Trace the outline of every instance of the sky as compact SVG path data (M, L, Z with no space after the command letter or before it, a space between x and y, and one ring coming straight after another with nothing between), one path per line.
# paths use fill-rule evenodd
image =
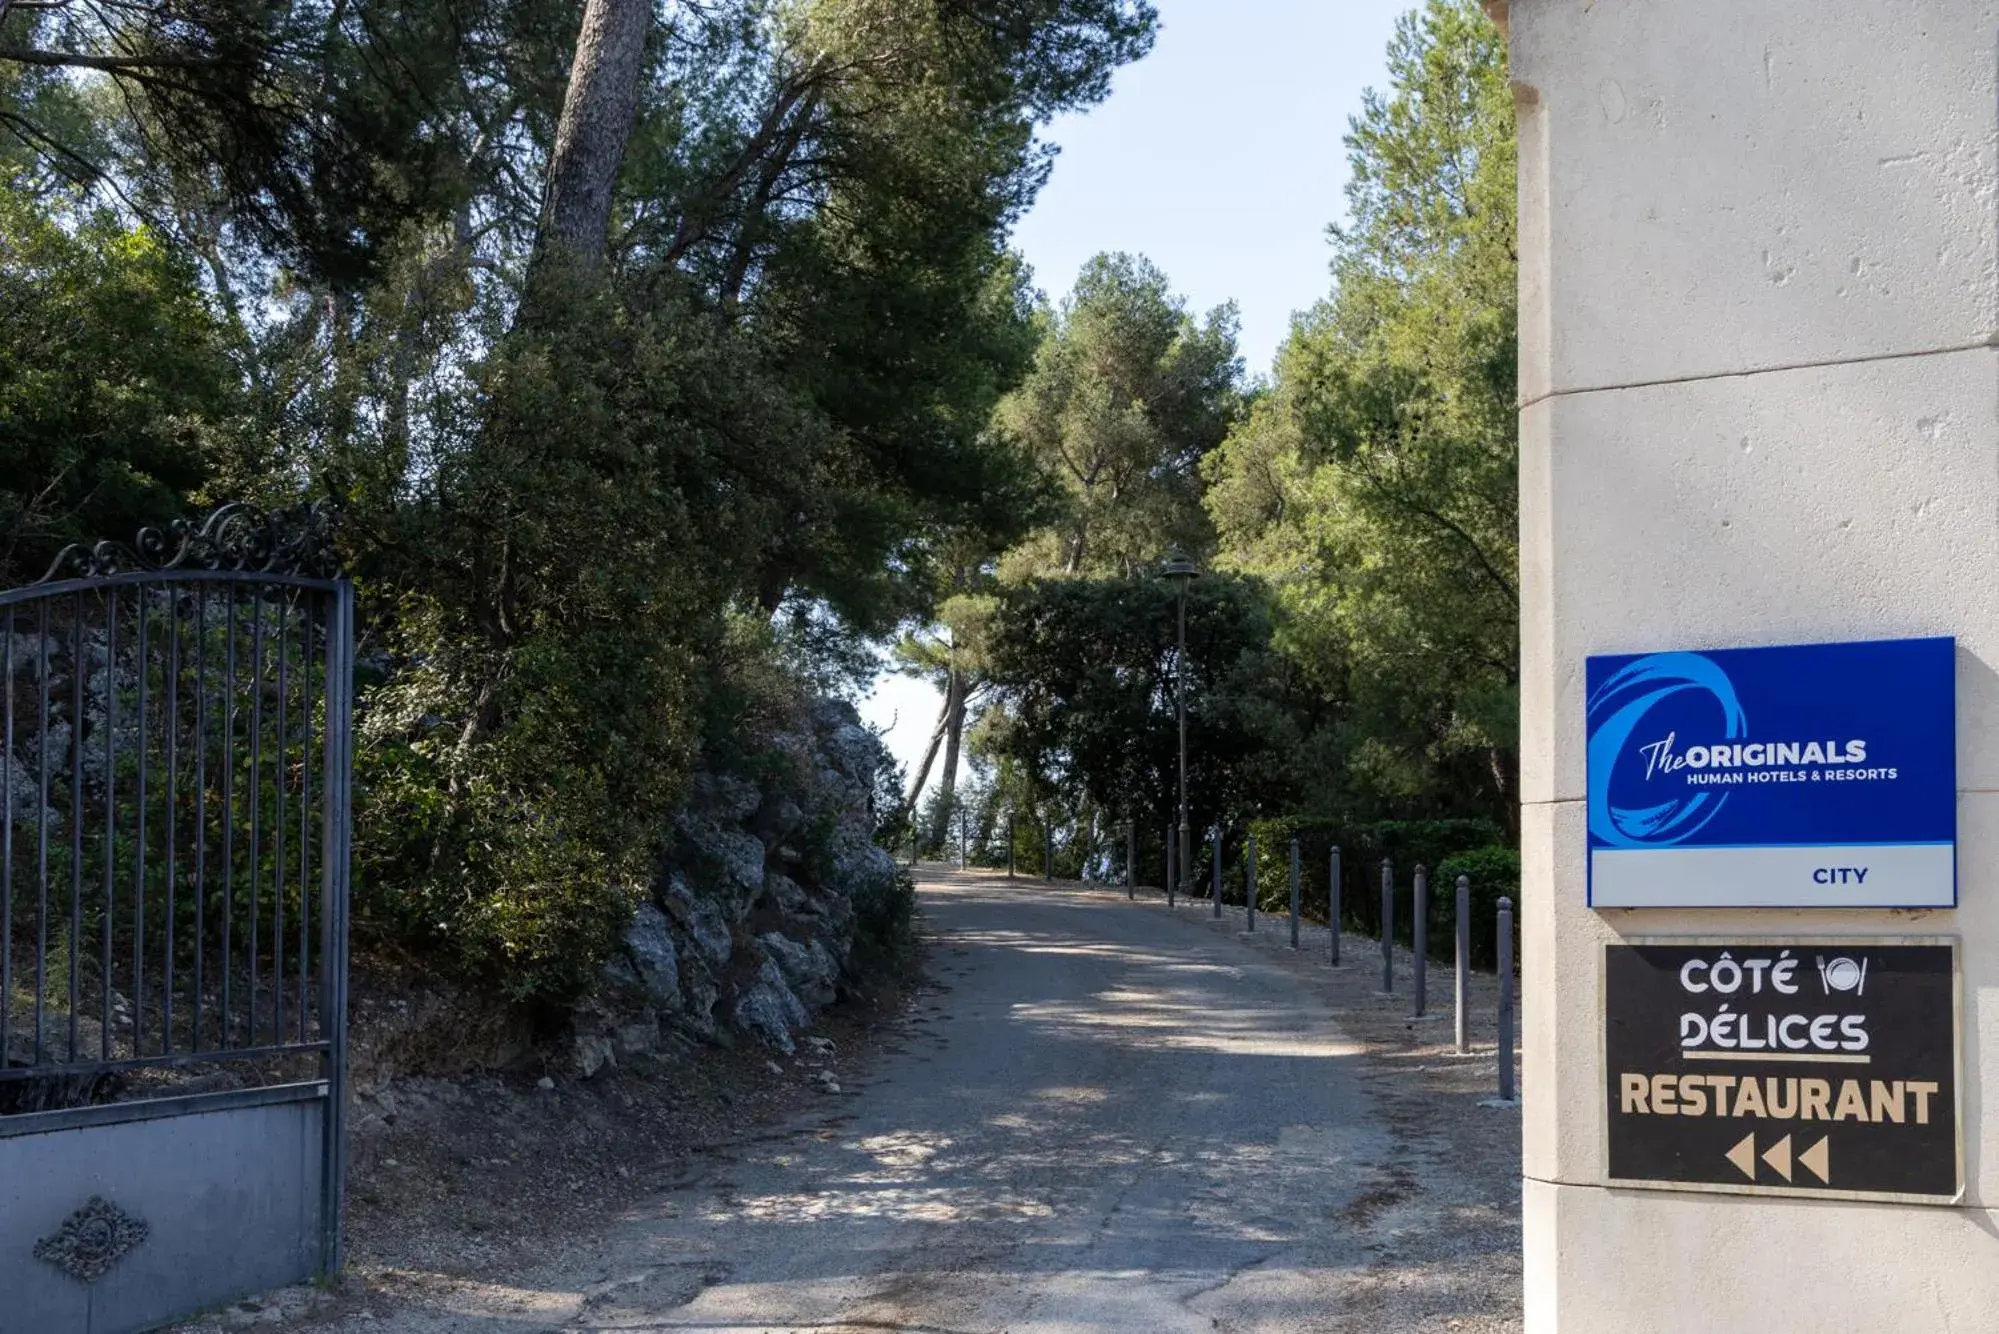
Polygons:
M1326 226L1342 218L1347 170L1342 138L1366 88L1386 85L1384 55L1396 18L1417 0L1155 0L1161 19L1157 43L1146 58L1117 72L1110 98L1086 112L1059 117L1042 134L1060 149L1051 178L1015 232L1014 243L1032 265L1036 286L1058 300L1090 257L1106 249L1143 253L1161 268L1194 310L1202 312L1233 299L1240 309L1242 354L1251 375L1266 375L1294 314L1326 295L1329 286ZM891 749L912 776L936 723L941 698L928 684L888 674L861 707L865 720L884 730Z

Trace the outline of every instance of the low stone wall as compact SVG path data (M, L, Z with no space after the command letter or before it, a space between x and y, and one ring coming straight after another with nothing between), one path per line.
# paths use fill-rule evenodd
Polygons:
M572 1075L587 1078L621 1062L654 1060L677 1041L728 1042L747 1034L789 1054L796 1034L847 985L857 923L871 904L898 892L901 872L891 856L873 842L875 778L893 760L846 701L818 700L794 730L772 737L758 776L707 772L696 775L687 806L678 818L673 852L627 931L622 952L607 965L598 992L574 1008L565 1055Z

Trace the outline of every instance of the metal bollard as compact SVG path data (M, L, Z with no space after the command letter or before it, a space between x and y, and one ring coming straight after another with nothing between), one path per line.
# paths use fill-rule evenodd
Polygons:
M1413 965L1414 979L1413 1016L1419 1018L1425 1016L1427 1005L1427 945L1428 891L1427 868L1419 862L1414 872L1412 926Z
M1253 831L1247 835L1245 857L1245 891L1247 922L1247 930L1254 932L1255 926L1257 887L1256 843Z
M1127 827L1128 838L1126 875L1127 881L1127 899L1135 899L1136 880L1138 875L1137 856L1137 842L1135 821L1129 821Z
M1511 1103L1515 1097L1513 1049L1514 1045L1513 921L1512 901L1503 896L1498 902L1498 960L1500 989L1498 1046L1499 1092L1500 1098Z
M1391 860L1384 858L1381 871L1381 945L1384 993L1393 994L1393 873Z
M1340 965L1341 927L1341 883L1342 869L1340 848L1336 844L1330 851L1329 886L1329 905L1330 965L1336 967Z
M1219 920L1222 916L1222 852L1223 838L1221 829L1217 826L1212 832L1212 876L1211 893L1213 918Z
M1468 875L1459 875L1455 883L1455 970L1454 998L1456 1050L1461 1054L1469 1051L1467 1008L1469 973L1470 923L1470 888Z
M1300 937L1301 892L1300 875L1300 853L1299 842L1295 837L1290 845L1289 885L1290 891L1290 948L1299 949Z

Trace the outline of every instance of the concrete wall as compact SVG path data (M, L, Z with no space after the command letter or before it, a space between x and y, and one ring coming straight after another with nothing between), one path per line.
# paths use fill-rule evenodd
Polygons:
M114 1121L42 1133L0 1134L0 1334L128 1334L310 1277L319 1267L325 1097L299 1089L288 1100L150 1119ZM147 1226L146 1237L97 1280L83 1283L35 1255L36 1242L58 1234L65 1220L96 1195ZM181 1103L171 1099L163 1105L125 1104L91 1111L137 1114Z
M1524 901L1526 1271L1531 1332L1999 1330L1999 1137L1981 1111L1998 1103L1999 961L1999 395L1999 0L1882 0L1832 6L1788 0L1515 0L1503 5L1520 108ZM1960 909L1956 912L1590 911L1584 904L1584 657L1591 653L1927 634L1958 636ZM1640 934L1877 934L1906 931L1963 937L1965 1204L1946 1208L1605 1189L1599 975L1603 942Z

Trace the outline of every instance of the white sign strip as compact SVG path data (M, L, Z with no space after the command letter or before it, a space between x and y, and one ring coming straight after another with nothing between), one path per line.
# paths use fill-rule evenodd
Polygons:
M1955 903L1955 850L1952 844L1785 846L1734 848L1593 849L1591 853L1591 906L1598 908L1633 907L1840 907L1853 908L1954 907Z

